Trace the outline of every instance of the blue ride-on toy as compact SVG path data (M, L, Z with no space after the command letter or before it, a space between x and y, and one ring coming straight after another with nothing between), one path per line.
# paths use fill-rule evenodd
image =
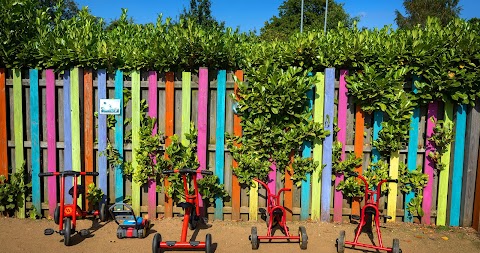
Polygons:
M109 211L112 217L118 225L117 232L117 238L121 239L126 238L145 238L148 234L150 226L150 221L147 219L139 216L135 216L134 212L131 206L124 203L116 203L109 208Z

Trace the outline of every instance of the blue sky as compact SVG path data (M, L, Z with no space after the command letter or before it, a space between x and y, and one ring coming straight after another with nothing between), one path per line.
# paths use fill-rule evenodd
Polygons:
M163 17L169 17L176 18L182 11L184 7L189 5L189 0L79 0L75 1L81 6L88 6L94 16L102 17L108 22L119 17L121 13L121 8L127 8L129 16L133 18L135 22L140 23L156 22L158 14L163 13ZM226 25L232 27L239 27L243 31L247 31L255 29L259 31L262 26L274 15L278 15L278 8L284 0L239 0L235 1L221 0L211 0L212 15L219 21L225 21ZM395 27L394 16L394 11L397 9L404 13L403 5L403 0L338 0L335 2L344 3L345 10L352 16L361 16L359 27L365 26L369 28L380 27L391 24ZM473 17L480 17L480 0L460 0L459 4L463 9L460 15L462 18L469 19Z

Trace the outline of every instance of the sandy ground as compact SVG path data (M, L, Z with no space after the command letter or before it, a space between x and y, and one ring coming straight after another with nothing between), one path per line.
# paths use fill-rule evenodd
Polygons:
M46 237L43 233L45 228L57 228L53 221L44 219L40 220L4 218L0 218L0 252L86 252L90 253L123 252L152 252L152 242L154 233L161 233L163 240L180 240L182 218L155 220L147 237L143 239L132 238L126 239L117 239L116 234L117 224L112 221L104 223L92 222L92 220L79 220L76 229L90 229L91 233L90 237L84 238L77 234L71 238L73 245L68 247L63 244L63 236L56 234ZM221 252L243 253L248 252L336 252L335 242L340 230L346 230L346 240L353 240L355 224L343 224L308 222L294 222L288 223L291 232L297 234L298 226L305 226L309 237L307 250L300 250L299 243L260 243L259 250L253 251L249 240L250 231L252 226L257 226L259 235L266 234L267 229L264 222L248 222L214 221L211 228L188 232L188 237L195 236L200 240L204 242L206 233L211 233L216 253ZM398 223L382 224L382 235L384 239L385 246L391 247L394 237L400 239L400 246L404 253L413 252L417 253L466 252L471 253L480 252L480 235L471 228L450 228ZM346 252L376 252L356 249L346 249ZM369 242L367 235L363 233L361 242Z

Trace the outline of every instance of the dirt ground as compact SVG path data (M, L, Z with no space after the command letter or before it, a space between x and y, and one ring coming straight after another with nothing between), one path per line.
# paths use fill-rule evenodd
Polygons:
M45 228L57 228L53 221L44 219L40 220L4 218L0 218L0 252L12 253L17 252L84 252L92 253L123 252L152 252L152 242L154 233L161 233L163 240L179 240L181 229L181 218L177 218L158 220L153 221L149 235L143 239L117 239L116 234L117 226L115 222L98 223L91 220L80 220L77 225L77 229L90 229L91 233L90 238L82 238L78 233L71 239L74 245L67 247L63 245L63 237L58 234L47 236L43 234ZM300 225L305 226L309 237L307 250L301 251L298 243L260 243L259 250L253 251L249 240L251 226L257 226L259 235L266 234L266 227L264 222L248 222L214 221L211 228L202 229L197 232L189 231L188 238L197 233L197 240L205 241L205 233L211 233L216 253L227 252L235 253L256 252L319 252L332 253L336 252L335 242L340 230L346 230L346 240L353 240L354 224L343 224L308 222L294 222L288 223L290 230L296 234ZM466 252L473 253L480 252L480 235L471 228L448 228L398 223L382 224L382 235L386 246L391 247L394 237L400 239L400 246L404 253L413 252L417 253ZM347 248L345 252L375 252ZM368 241L367 235L362 234L363 243Z

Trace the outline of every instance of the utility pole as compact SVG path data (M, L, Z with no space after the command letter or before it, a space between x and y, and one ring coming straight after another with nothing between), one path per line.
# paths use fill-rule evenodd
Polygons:
M328 0L326 0L325 13L324 29L324 34L326 34L327 19L328 9Z
M304 9L304 0L302 0L301 3L301 21L300 28L300 32L303 33L303 25Z

